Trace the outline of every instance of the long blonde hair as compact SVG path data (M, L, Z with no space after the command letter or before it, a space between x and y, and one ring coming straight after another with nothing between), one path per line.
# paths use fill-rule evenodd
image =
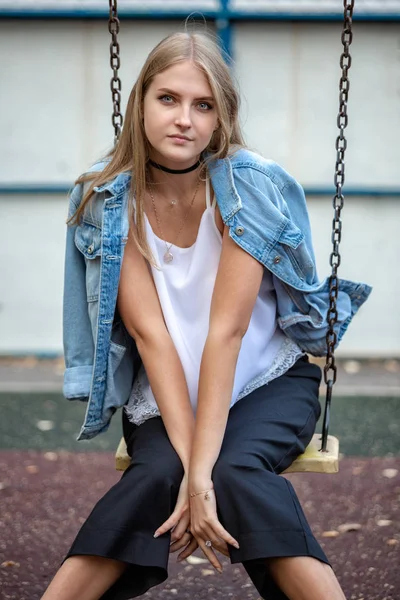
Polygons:
M132 227L132 234L139 250L150 263L157 267L146 239L144 219L144 199L147 185L149 181L147 165L150 147L146 137L143 122L143 100L154 77L168 68L182 61L189 60L202 70L209 82L215 101L219 124L211 139L206 151L210 153L213 159L224 158L230 154L232 147L242 147L244 144L238 118L239 106L239 97L228 67L216 42L208 33L188 32L179 32L167 36L149 54L131 91L126 110L124 124L118 144L104 157L110 161L101 172L93 172L82 174L75 183L92 182L74 215L68 220L68 224L75 224L79 222L85 207L94 195L94 188L112 180L121 173L131 171L131 181L130 198L135 197L136 211L136 230ZM133 218L134 204L129 202L129 220Z

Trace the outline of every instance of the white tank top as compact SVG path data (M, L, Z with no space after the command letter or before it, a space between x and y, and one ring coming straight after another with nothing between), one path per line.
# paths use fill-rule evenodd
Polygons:
M167 249L165 242L155 235L146 215L145 222L148 243L161 270L151 267L152 273L166 324L182 364L189 392L191 405L196 413L200 364L209 326L210 307L222 246L222 237L215 223L215 198L210 204L210 181L206 181L206 207L203 213L195 243L187 249L172 245L173 262L165 263L163 258ZM237 363L230 406L253 389L284 372L303 354L296 344L290 341L277 325L275 293L271 273L265 268L262 281L247 331L243 338ZM134 383L130 397L125 409L129 420L139 425L147 419L160 414L144 368L142 364Z

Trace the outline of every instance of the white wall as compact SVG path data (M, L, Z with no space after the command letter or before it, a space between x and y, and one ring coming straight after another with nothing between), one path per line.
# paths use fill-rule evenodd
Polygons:
M23 183L33 182L48 183L71 182L91 163L106 151L113 142L113 132L111 124L111 104L109 51L110 35L105 21L6 21L0 22L0 47L2 56L8 58L0 64L1 95L0 100L0 182ZM122 60L120 73L123 83L123 111L127 101L130 89L148 52L163 37L179 27L178 23L153 24L128 22L122 29L120 37Z
M67 203L64 197L45 197L16 195L8 199L0 195L0 283L0 354L39 353L59 353L61 349L63 267L65 234L67 211Z
M237 72L243 97L242 119L250 143L266 156L272 157L283 165L305 185L326 186L331 185L336 157L335 141L338 133L336 122L339 104L340 55L343 49L340 39L342 23L258 23L238 24L234 38ZM350 79L348 136L348 150L346 156L346 185L362 187L400 187L400 145L397 140L400 133L399 91L400 87L400 68L399 23L366 24L355 22L351 52L353 60L349 73Z
M363 198L349 197L342 212L343 218L343 225L341 249L342 262L338 272L341 278L367 283L373 287L372 293L353 320L344 337L338 352L345 356L375 357L400 356L400 313L398 306L400 295L399 261L400 251L400 237L398 233L400 218L400 199L376 197ZM333 212L330 198L315 198L308 201L319 275L326 276L330 275L329 257L332 250L331 237L331 228Z
M106 22L63 21L0 21L0 52L5 59L0 63L0 184L69 184L112 144L109 52L109 35ZM329 186L333 179L339 75L340 23L248 23L235 26L234 47L239 83L244 98L242 116L249 145L281 163L306 186ZM61 307L63 260L67 201L63 195L36 196L0 195L0 353L61 352ZM349 111L349 145L346 162L347 185L364 187L400 187L400 147L397 142L400 132L398 48L399 24L356 24L355 28ZM400 356L400 318L396 303L400 293L400 279L398 275L400 198L378 197L345 199L341 276L374 285L373 293L348 330L339 351L344 355ZM179 28L178 23L122 23L121 41L123 93L123 107L146 54L164 35ZM328 275L332 210L330 197L309 197L309 205L320 275Z

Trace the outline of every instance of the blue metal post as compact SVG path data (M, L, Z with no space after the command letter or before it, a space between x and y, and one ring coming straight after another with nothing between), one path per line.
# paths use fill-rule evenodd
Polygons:
M220 0L220 7L216 17L215 22L217 33L219 37L221 46L226 53L232 58L232 33L230 17L228 4L230 0Z

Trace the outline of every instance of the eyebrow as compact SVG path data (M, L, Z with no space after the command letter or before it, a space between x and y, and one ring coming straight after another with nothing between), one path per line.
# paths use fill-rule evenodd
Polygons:
M171 90L167 88L159 88L157 91L157 93L163 92L164 93L179 97L181 96L178 92ZM195 100L200 101L198 100L213 101L214 103L215 99L211 96L201 96L203 97L195 98Z

